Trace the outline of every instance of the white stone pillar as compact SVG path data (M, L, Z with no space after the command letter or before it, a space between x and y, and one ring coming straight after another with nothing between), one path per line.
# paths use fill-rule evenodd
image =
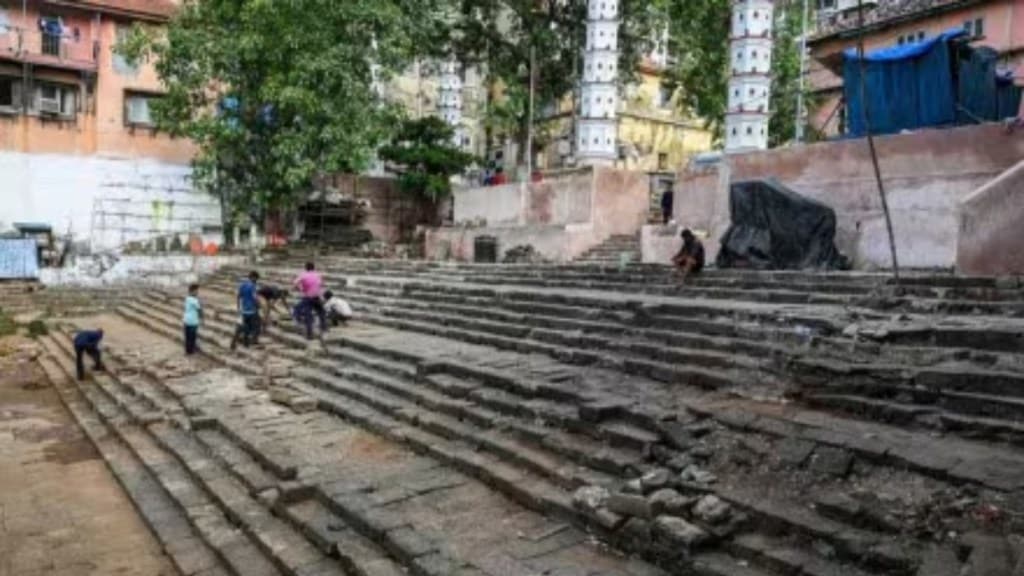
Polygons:
M618 157L617 126L618 91L618 67L619 0L588 0L587 32L581 93L580 111L576 134L577 154L580 165L612 165Z
M465 129L462 122L463 98L463 83L459 71L459 63L454 59L450 59L441 63L441 69L439 86L438 115L455 130L453 143L458 147L463 147L463 139L465 135Z
M767 149L770 112L773 12L773 0L733 0L730 46L730 64L731 74L729 82L728 106L725 125L725 148L726 152L763 149Z

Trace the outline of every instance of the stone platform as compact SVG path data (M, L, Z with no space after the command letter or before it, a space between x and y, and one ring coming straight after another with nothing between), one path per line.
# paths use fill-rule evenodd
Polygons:
M884 275L710 272L681 289L662 266L486 266L347 260L321 261L329 285L352 302L359 319L310 345L287 320L270 328L260 348L227 351L234 323L234 282L247 271L229 268L206 280L201 293L208 314L199 339L205 354L186 361L181 354L181 295L147 291L123 302L116 315L71 320L45 340L47 368L122 482L183 574L559 574L695 574L706 576L1015 574L1024 571L1024 369L1024 290L1018 280L912 274L897 285ZM77 386L65 379L73 364L68 336L75 325L107 326L111 370ZM283 260L260 268L268 282L288 284L301 263Z

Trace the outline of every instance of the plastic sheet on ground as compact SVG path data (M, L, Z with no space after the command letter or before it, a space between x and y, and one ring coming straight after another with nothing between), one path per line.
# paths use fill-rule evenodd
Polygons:
M731 225L721 240L721 247L715 264L721 268L794 269L837 269L846 267L846 260L835 247L836 216L834 211L826 205L796 193L775 180L754 180L733 183L730 192Z

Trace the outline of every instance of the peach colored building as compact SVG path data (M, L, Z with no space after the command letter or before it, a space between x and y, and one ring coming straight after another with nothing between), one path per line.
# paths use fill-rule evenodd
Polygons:
M189 142L158 133L152 129L148 104L161 93L161 85L150 62L131 67L114 52L118 37L126 33L135 22L160 25L172 15L176 5L169 0L33 0L24 2L0 1L0 150L28 153L45 153L135 158L141 157L185 165L192 157L193 149Z
M77 241L87 241L93 249L115 249L132 242L148 242L200 235L217 238L221 229L219 202L192 186L190 162L196 149L189 140L171 137L154 129L150 106L164 92L152 62L127 63L114 49L135 24L160 27L172 17L177 7L176 0L0 0L0 229L1 233L17 222L49 223L57 233L68 233Z
M1013 70L1018 83L1024 85L1024 0L879 0L864 14L865 47L866 51L920 40L956 28L964 28L971 36L971 45L991 47L1000 53L1002 67ZM836 71L841 69L842 52L846 49L856 47L859 34L859 20L854 3L848 3L852 9L838 11L822 21L808 43L811 56L808 69L808 81L815 95L816 107L810 112L811 127L827 136L839 133L841 118L840 110L843 79ZM820 5L836 6L837 0L819 0ZM865 6L874 4L864 1Z

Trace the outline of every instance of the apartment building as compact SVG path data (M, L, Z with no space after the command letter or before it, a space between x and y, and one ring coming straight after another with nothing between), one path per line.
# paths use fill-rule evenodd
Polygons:
M219 226L219 208L213 200L192 190L189 163L196 150L191 142L159 132L153 125L150 106L164 91L151 62L129 63L114 50L134 25L161 26L173 15L177 3L167 0L0 0L0 189L5 200L0 203L0 232L17 222L48 223L57 233L69 233L77 240L90 240L97 247L113 247L130 241L177 232L198 233Z
M860 0L864 9L863 20L857 9L858 0L818 0L818 29L809 40L810 60L808 78L817 106L810 114L811 126L828 137L841 132L843 79L840 74L843 50L856 46L862 33L866 51L921 41L955 28L962 28L968 32L971 45L989 47L999 53L1001 69L1012 72L1018 84L1024 84L1024 0Z

